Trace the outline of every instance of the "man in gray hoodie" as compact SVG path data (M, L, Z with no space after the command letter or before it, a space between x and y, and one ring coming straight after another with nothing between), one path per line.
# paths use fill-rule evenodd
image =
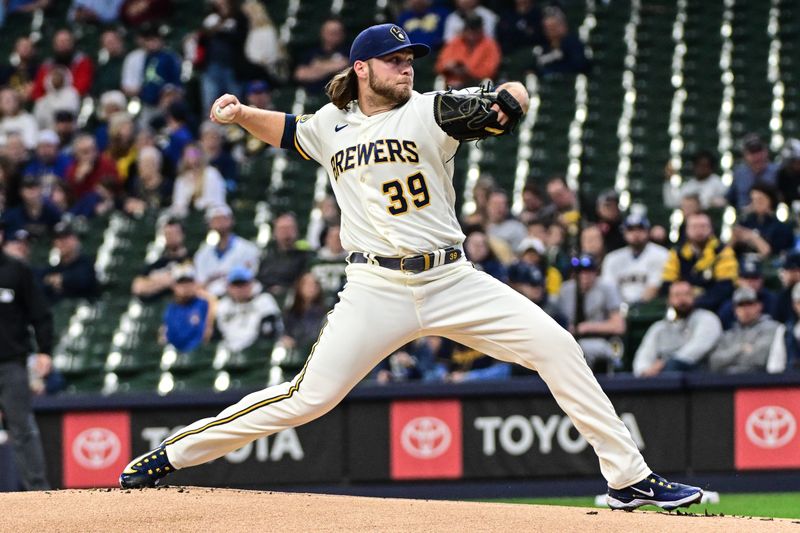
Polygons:
M763 305L759 299L757 294L751 287L740 287L734 293L733 300L735 308L736 322L732 329L725 332L722 336L719 343L709 357L709 369L713 372L729 374L736 374L758 372L765 372L771 345L779 324L768 316L763 314Z
M695 308L693 288L687 281L679 280L670 285L668 300L669 308L665 318L656 322L649 328L636 352L633 363L633 373L639 377L653 377L664 371L686 371L695 369L715 346L722 333L722 327L718 318L712 311Z

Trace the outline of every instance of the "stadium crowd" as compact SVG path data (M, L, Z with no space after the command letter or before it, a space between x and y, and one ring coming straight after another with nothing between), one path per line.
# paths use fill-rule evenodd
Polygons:
M164 251L133 280L131 292L147 306L168 300L159 342L188 355L203 346L220 345L235 353L258 346L268 366L271 347L307 354L345 280L346 253L340 244L337 206L330 196L318 204L323 215L301 234L304 223L291 212L275 213L270 243L263 249L236 233L236 213L229 206L236 197L243 163L276 149L203 119L216 96L230 91L256 107L271 108L274 88L301 86L310 94L322 94L329 78L348 64L349 37L360 30L333 16L321 25L318 44L303 57L290 57L263 1L211 0L201 26L184 36L181 51L166 46L166 24L177 15L170 0L73 0L68 14L69 26L54 32L50 43L22 35L0 67L0 178L4 253L29 262L31 243L53 243L49 264L33 264L47 299L96 298L104 289L95 272L93 259L82 251L81 222L115 211L134 218L158 211ZM510 213L515 200L484 173L473 191L475 209L463 217L466 257L479 269L517 289L577 337L593 370L605 373L628 371L645 378L667 371L735 373L800 371L800 257L794 221L775 215L781 203L793 208L800 199L800 140L789 140L777 159L757 133L741 138L741 156L728 187L717 173L717 155L707 150L694 153L691 177L675 187L668 167L663 182L663 204L680 211L683 222L674 241L668 228L651 223L642 205L623 212L617 190L584 199L561 175L523 188L520 213ZM590 60L559 6L528 0L504 2L408 0L393 5L392 14L413 40L434 48L433 70L451 87L465 87L497 76L504 55L523 48L531 50L529 69L542 77L592 72ZM380 384L416 380L455 382L504 378L524 371L443 338L420 338L387 358L370 377ZM0 24L30 24L31 13L52 8L50 0L1 1ZM663 317L651 325L632 354L626 318L644 308L663 310ZM196 251L186 247L184 220L192 212L202 213L210 236ZM75 35L86 27L100 28L99 50L82 50ZM722 241L720 210L730 205L738 215L728 238ZM186 95L190 82L199 88L195 106Z

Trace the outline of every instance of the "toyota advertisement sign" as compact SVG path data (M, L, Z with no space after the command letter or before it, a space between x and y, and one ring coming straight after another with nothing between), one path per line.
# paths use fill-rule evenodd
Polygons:
M735 395L735 464L737 469L749 470L754 469L769 469L800 468L800 435L798 426L800 422L800 389L774 389L770 390L746 389L737 391Z
M117 486L119 474L130 459L131 452L130 443L130 418L127 412L96 412L92 413L72 413L65 415L62 428L63 482L66 488L108 487Z
M462 474L462 422L461 403L455 399L441 401L408 401L393 403L390 408L390 465L392 479L445 479L460 478Z

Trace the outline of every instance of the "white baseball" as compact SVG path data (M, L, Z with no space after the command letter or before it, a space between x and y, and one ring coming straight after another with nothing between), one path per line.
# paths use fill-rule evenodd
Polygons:
M233 120L233 112L234 104L229 104L224 107L217 105L214 110L215 117L223 122L229 122Z

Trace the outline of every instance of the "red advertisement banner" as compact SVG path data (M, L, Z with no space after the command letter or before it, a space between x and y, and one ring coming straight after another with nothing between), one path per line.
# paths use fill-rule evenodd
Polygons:
M393 402L390 408L390 470L392 479L450 479L462 477L463 470L462 449L462 426L461 403L455 399L444 401L413 401Z
M130 459L130 415L126 412L96 412L94 413L66 413L63 420L63 479L65 488L113 487L117 486L119 474Z
M800 389L770 389L766 390L750 389L738 390L735 395L735 446L734 451L736 469L767 469L796 468L800 467L800 434L798 426L800 422Z

